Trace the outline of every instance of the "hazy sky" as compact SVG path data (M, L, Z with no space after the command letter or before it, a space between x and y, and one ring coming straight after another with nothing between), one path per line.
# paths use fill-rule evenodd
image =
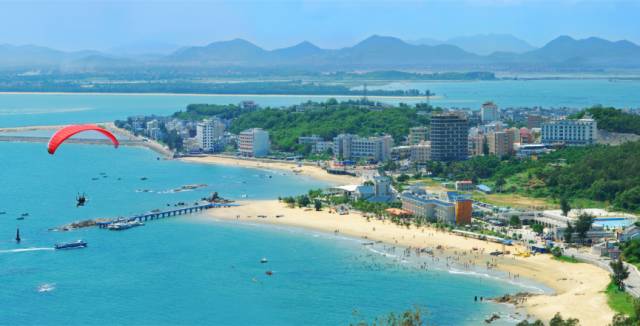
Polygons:
M237 38L244 38L269 49L291 45L306 39L322 47L333 48L351 45L372 34L396 36L405 39L416 39L424 37L444 39L454 36L484 33L509 33L540 46L554 37L565 34L577 37L598 36L615 40L627 39L640 44L640 0L495 0L403 1L382 0L368 1L179 1L122 1L108 0L54 1L10 1L0 0L0 43L44 45L68 50L85 49L105 49L124 44L142 41L159 41L182 45L203 45L213 41Z

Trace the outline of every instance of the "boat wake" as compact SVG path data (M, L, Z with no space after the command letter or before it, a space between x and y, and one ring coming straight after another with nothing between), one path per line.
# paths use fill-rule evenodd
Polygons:
M14 249L4 250L0 250L0 253L17 253L22 252L41 251L51 251L55 249L51 247L35 247L33 248L26 248Z
M48 292L55 290L55 283L45 283L38 286L37 291L41 293Z

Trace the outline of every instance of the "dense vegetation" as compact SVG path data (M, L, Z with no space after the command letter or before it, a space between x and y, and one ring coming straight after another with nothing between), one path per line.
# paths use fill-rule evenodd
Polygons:
M188 120L201 120L204 118L216 116L221 119L231 119L236 118L243 114L257 110L253 107L241 107L233 104L227 105L205 104L191 104L187 106L186 111L181 111L174 113L173 117Z
M640 211L640 142L629 142L619 146L598 146L565 148L541 157L537 160L518 160L514 158L506 160L491 156L475 157L466 161L447 164L432 162L429 167L435 176L450 177L458 179L469 179L488 182L494 185L497 191L508 192L515 192L534 197L547 197L559 199L564 197L574 200L579 198L609 203L618 209Z
M277 149L285 151L304 151L303 147L296 142L300 136L318 135L325 139L329 140L341 133L348 133L366 136L386 133L392 135L397 142L401 141L408 133L410 127L428 124L429 120L427 115L419 114L419 111L428 111L428 108L392 107L379 107L359 106L349 102L338 103L331 100L308 108L265 109L245 114L235 119L231 125L230 132L237 133L247 128L259 127L269 131L273 146Z
M583 111L574 116L576 118L581 118L587 114L591 115L596 120L598 125L598 129L602 129L607 131L623 133L632 133L640 135L640 115L629 113L622 110L609 107L596 106Z

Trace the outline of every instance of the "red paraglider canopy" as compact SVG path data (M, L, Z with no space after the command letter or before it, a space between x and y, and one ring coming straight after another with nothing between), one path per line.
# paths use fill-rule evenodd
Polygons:
M86 131L96 131L101 133L110 139L113 143L116 148L119 146L119 143L115 136L112 133L105 129L94 125L72 125L63 128L57 131L50 139L48 145L48 153L53 155L58 147L66 140L72 136L78 133Z

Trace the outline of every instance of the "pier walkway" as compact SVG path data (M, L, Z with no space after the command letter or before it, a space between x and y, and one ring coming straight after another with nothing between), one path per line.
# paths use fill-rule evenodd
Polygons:
M106 228L110 225L117 222L131 222L136 221L143 222L188 214L196 213L213 208L230 207L239 206L239 204L229 203L208 203L204 204L191 206L156 212L152 212L144 214L117 218L105 221L97 221L96 224L99 228Z

